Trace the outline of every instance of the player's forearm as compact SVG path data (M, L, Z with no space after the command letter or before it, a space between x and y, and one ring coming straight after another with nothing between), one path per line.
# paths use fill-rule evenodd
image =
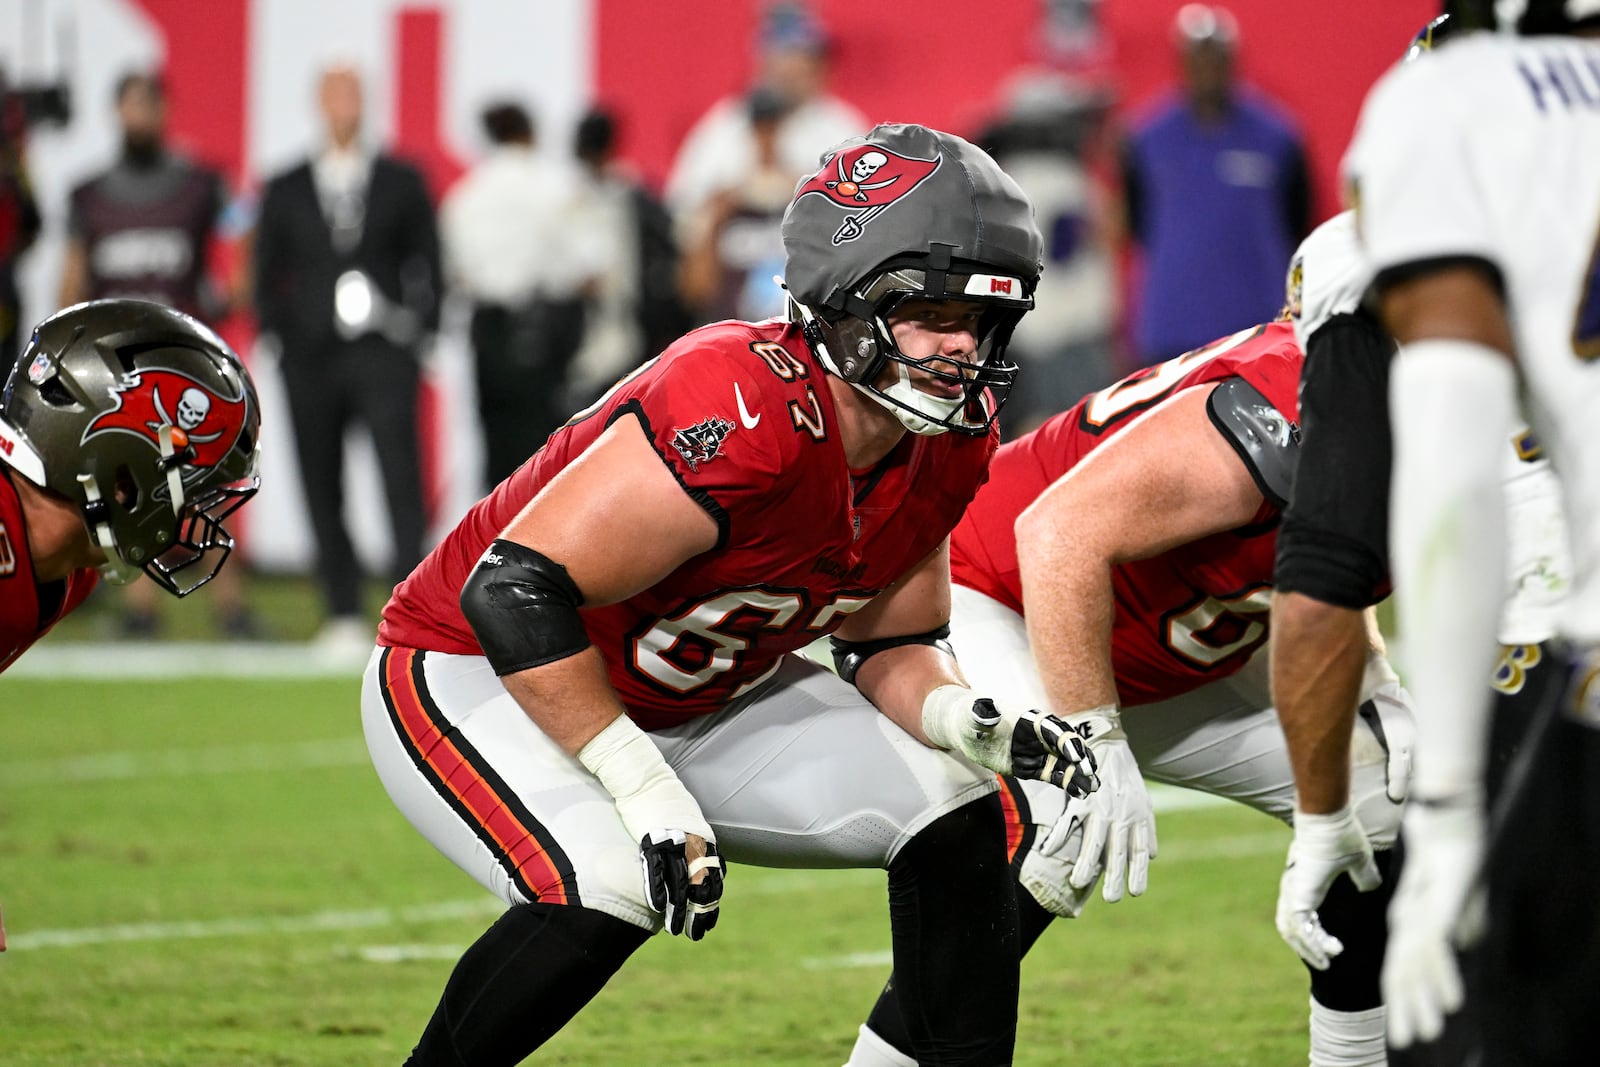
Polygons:
M1062 715L1119 701L1110 653L1114 609L1111 553L1101 548L1094 531L1049 521L1049 515L1025 513L1017 527L1019 564L1029 639L1045 687L1053 706L1048 710Z
M953 657L933 646L913 644L888 649L870 657L862 666L856 678L857 689L880 711L921 743L931 745L923 729L923 707L929 693L942 685L966 685Z
M574 755L626 710L609 682L603 657L597 648L591 647L564 659L505 676L501 679L508 691L537 726L569 754Z
M1333 605L1299 593L1277 593L1273 597L1271 663L1273 698L1287 743L1301 811L1320 814L1337 811L1348 802L1350 745L1359 700L1361 683L1371 644L1362 611Z

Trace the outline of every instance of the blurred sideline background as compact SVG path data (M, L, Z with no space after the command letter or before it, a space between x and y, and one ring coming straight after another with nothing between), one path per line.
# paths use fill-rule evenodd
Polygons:
M115 157L118 135L112 101L116 80L128 70L160 69L169 87L171 144L224 172L233 192L217 261L225 271L264 178L319 145L313 90L318 71L338 60L355 65L366 81L368 139L420 164L436 199L485 152L476 114L491 99L521 100L537 117L540 155L565 159L578 116L601 104L619 119L618 155L649 188L659 190L687 130L717 99L747 88L754 74L764 4L738 0L695 11L645 0L570 0L560 3L273 0L8 0L0 6L0 64L14 88L58 87L70 102L70 121L37 123L28 133L27 161L44 225L39 239L18 262L24 325L55 311L68 190ZM911 120L973 136L1003 110L1020 77L1060 71L1109 94L1113 133L1176 81L1177 66L1170 33L1177 0L1110 0L1093 6L1099 32L1073 37L1076 4L1035 0L985 5L936 0L915 5L817 0L808 7L828 33L832 65L827 88L873 120ZM1244 80L1280 102L1305 132L1315 222L1338 210L1337 164L1365 90L1436 7L1427 0L1284 5L1268 0L1232 0L1242 35L1237 66ZM430 528L437 537L481 494L480 457L464 312L450 303L425 377L422 435ZM259 573L292 576L306 572L312 551L273 353L256 344L251 316L236 312L217 324L253 365L265 408L263 490L243 515L243 559ZM357 433L348 509L363 561L378 573L388 552L381 494L364 438ZM303 610L280 610L264 584L265 614L281 619L275 635L294 638L316 629L314 597ZM1120 256L1121 291L1136 295L1137 256ZM61 630L70 638L94 632L92 613ZM205 631L205 612L173 626ZM291 581L280 595L294 602L300 588Z

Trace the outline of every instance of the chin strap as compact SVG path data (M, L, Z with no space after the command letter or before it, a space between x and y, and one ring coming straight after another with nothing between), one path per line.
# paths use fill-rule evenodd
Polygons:
M185 502L185 492L178 469L179 463L173 443L173 427L169 424L164 424L159 429L158 434L161 456L161 463L164 470L173 512L175 516L180 516Z
M961 398L953 398L947 401L929 396L915 389L906 366L895 359L884 361L895 368L896 381L882 391L843 375L825 343L821 323L808 306L794 298L781 277L775 275L773 280L787 293L789 306L798 317L805 338L826 369L861 393L888 410L911 432L923 436L939 435L951 429L949 425L934 421L918 404L926 404L936 408L949 408L938 414L938 418L949 418L965 401Z
M119 554L109 521L109 505L100 492L95 478L90 474L78 475L77 480L83 488L85 499L84 516L91 532L106 558L99 568L101 575L111 584L124 585L130 583L140 575L142 569L126 562Z

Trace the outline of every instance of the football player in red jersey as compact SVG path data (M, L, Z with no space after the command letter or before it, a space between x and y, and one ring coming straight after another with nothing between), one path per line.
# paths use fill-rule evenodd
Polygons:
M1099 878L1106 901L1144 893L1157 835L1143 776L1236 800L1288 822L1294 811L1294 783L1287 751L1270 699L1265 667L1278 516L1291 490L1298 439L1297 392L1303 355L1288 322L1249 328L1114 384L999 450L989 476L952 537L952 643L976 687L1014 703L1051 710L1082 730L1096 756L1101 786L1084 800L1009 780L1004 785L1013 862L1020 883L1019 926L1025 951L1057 915L1076 917ZM1350 943L1331 969L1312 972L1311 1064L1384 1062L1383 1019L1377 984L1384 938L1384 898L1345 884L1328 895L1322 919ZM1407 772L1408 702L1373 637L1352 759L1352 795L1377 850L1392 847ZM897 974L861 1034L849 1063L855 1067L913 1065L896 1001Z
M412 1056L413 1064L513 1064L554 1034L657 929L702 938L717 918L725 860L789 867L879 866L889 869L893 945L912 1019L908 1041L925 1063L1009 1063L1014 1042L1018 970L1016 921L995 769L1084 793L1094 785L1092 761L1077 734L1055 718L982 698L965 683L945 643L950 603L947 537L983 478L996 443L995 413L1016 372L1003 356L1014 323L1030 308L1043 244L1025 196L982 150L946 133L895 124L838 146L798 190L782 225L793 321L723 322L689 333L555 433L541 451L470 511L386 605L361 704L372 759L390 796L424 837L511 906L459 961ZM833 633L841 677L792 653Z
M158 304L129 298L77 304L43 321L12 368L0 397L0 672L87 598L101 575L120 585L143 573L180 598L215 576L234 545L221 522L255 492L260 411L253 383L241 361L219 337L193 318Z

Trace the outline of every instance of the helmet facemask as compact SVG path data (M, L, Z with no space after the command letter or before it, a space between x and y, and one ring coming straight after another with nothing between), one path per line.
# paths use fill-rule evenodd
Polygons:
M887 408L912 432L930 436L952 430L974 436L988 433L1010 393L1019 369L1003 357L1019 318L1033 307L1032 284L1019 277L992 273L980 264L952 263L947 255L933 255L882 266L851 292L833 295L828 306L816 311L796 302L808 341L828 369ZM973 302L984 307L976 332L977 347L970 364L937 354L916 360L899 350L889 318L907 301L922 300ZM912 376L915 370L936 381L961 386L961 395L946 398L918 389ZM886 367L893 373L888 382L883 381Z
M122 585L143 574L179 598L199 588L219 571L235 544L222 522L257 491L259 417L255 389L238 357L209 328L171 309L137 300L106 300L77 305L42 322L0 394L0 424L11 447L7 463L36 484L79 507L90 538L106 557L99 570L108 581Z

